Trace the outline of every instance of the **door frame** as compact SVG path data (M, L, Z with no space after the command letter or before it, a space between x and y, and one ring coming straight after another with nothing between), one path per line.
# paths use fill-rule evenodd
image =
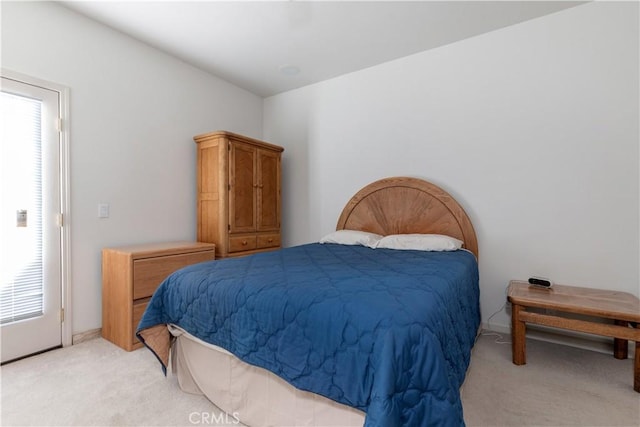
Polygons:
M5 78L29 85L41 87L58 93L60 118L59 123L59 166L60 200L61 246L60 251L61 275L60 279L61 287L61 308L62 312L61 333L62 346L64 347L72 344L73 339L71 293L71 227L72 221L70 201L70 127L69 88L59 84L36 78L4 68L0 68L0 75Z

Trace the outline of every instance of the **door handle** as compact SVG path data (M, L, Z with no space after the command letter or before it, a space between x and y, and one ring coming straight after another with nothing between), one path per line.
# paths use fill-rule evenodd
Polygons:
M27 227L27 210L25 209L18 209L16 212L16 227Z

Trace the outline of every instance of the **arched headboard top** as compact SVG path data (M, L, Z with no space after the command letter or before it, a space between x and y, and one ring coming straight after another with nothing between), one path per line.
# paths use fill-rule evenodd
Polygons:
M420 179L408 177L392 177L376 181L364 187L351 198L342 211L336 227L337 230L346 229L366 231L383 235L416 233L427 234L442 234L456 238L464 242L464 247L478 256L478 243L472 223L461 205L448 193L434 184Z

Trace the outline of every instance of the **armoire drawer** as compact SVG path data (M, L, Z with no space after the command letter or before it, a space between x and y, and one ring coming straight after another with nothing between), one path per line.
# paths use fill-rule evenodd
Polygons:
M266 235L262 235L258 236L257 247L261 249L262 248L280 247L281 243L280 238L280 234L270 234Z
M235 252L252 250L256 249L257 245L257 241L256 236L239 236L235 237L229 237L229 252Z

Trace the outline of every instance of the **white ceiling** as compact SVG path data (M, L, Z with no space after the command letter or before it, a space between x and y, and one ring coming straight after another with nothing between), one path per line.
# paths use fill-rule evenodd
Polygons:
M133 37L263 97L269 96L474 36L548 14L583 3L558 1L359 1L353 2L295 1L256 1L197 1L191 2L139 1L62 1L65 6ZM300 72L291 76L281 70L287 66L295 66Z

